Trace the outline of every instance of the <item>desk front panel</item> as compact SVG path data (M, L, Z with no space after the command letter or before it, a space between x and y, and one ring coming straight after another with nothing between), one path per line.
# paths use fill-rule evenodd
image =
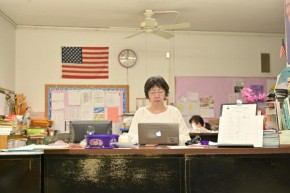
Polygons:
M188 193L260 193L289 193L290 189L290 154L266 154L262 155L194 155L196 156L188 155L186 157L186 169L187 187Z
M51 154L44 157L44 193L89 193L93 192L112 193L118 192L135 193L158 193L185 193L185 171L185 164L184 155L122 155L118 154L110 155L68 155L55 155Z
M0 192L3 193L41 193L42 189L41 170L41 155L14 155L8 156L10 155L0 156Z

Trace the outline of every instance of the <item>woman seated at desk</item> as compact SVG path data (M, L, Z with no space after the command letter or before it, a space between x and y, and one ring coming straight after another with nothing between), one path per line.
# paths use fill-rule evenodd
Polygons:
M209 123L205 123L203 119L200 115L194 115L190 118L189 122L192 126L192 131L190 132L197 133L206 133L211 132L211 125Z
M210 124L209 123L205 123L202 117L198 115L193 115L189 121L189 122L192 126L192 129L190 135L192 139L191 142L193 144L199 143L201 141L208 141L217 142L218 136L218 132L217 130L213 130Z
M169 94L169 86L162 76L154 76L149 78L148 78L144 86L144 92L146 97L151 102L147 106L139 108L135 113L129 131L128 135L129 137L129 141L133 144L139 143L138 138L138 123L144 123L149 122L154 123L179 123L179 144L184 145L186 141L190 140L189 131L183 118L179 110L175 107L170 105L166 105L164 102Z

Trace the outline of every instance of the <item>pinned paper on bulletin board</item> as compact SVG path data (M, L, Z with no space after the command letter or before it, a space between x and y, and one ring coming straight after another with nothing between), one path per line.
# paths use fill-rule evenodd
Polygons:
M117 121L118 123L120 115L119 113L119 109L116 107L108 107L107 110L107 119L111 120L116 123Z
M214 116L214 100L213 96L199 96L199 93L189 92L188 92L186 97L183 96L179 98L177 102L177 106L180 111L182 115L187 116L196 115L200 115L203 117L209 118L213 118Z
M184 115L199 114L200 112L200 101L196 99L198 95L196 95L197 93L193 95L196 97L188 97L190 98L185 97L181 97L178 102L177 106L183 116Z

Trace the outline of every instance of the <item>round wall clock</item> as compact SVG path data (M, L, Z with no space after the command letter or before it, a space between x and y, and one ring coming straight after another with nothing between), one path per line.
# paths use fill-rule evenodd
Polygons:
M135 65L137 61L137 56L135 52L133 50L129 49L126 49L122 50L119 54L118 58L119 62L123 67L128 68L129 68Z

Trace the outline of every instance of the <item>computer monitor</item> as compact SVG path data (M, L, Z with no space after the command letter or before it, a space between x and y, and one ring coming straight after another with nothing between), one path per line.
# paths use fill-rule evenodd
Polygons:
M85 135L87 135L87 132L88 128L93 129L93 134L111 134L112 132L112 121L110 120L72 120L74 121L70 121L70 141L74 143L80 143L84 138L85 140Z

